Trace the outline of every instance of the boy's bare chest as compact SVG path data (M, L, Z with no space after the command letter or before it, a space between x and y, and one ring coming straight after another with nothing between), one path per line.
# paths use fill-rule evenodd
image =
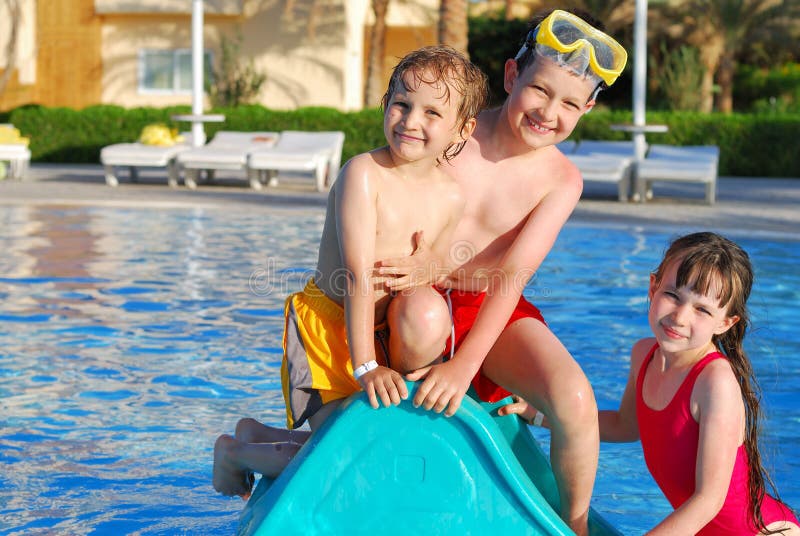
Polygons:
M547 180L541 178L539 171L504 163L493 163L482 161L462 170L459 182L466 199L463 230L473 236L483 236L488 241L492 241L519 230L541 201L547 189Z
M416 188L410 191L398 192L386 192L378 201L376 215L376 251L396 255L411 254L414 246L412 236L415 231L423 231L426 241L430 243L441 233L449 220L449 202L442 198L442 193L437 189Z

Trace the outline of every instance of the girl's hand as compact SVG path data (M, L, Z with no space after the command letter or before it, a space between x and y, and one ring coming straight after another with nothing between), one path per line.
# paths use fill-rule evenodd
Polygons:
M408 392L405 382L400 374L392 369L384 366L380 366L362 375L358 380L368 397L371 406L377 410L380 406L378 397L385 408L391 405L399 405L401 401L408 398Z
M535 409L535 408L526 401L517 395L513 395L513 402L498 409L498 414L502 416L516 414L529 425L546 426L544 414Z

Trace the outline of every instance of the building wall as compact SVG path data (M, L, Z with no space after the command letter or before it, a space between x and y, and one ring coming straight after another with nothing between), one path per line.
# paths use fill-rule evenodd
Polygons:
M29 4L36 18L28 59L18 74L31 73L26 84L20 82L17 73L0 99L0 110L28 103L79 108L99 103L133 106L162 106L191 103L191 94L146 93L139 90L139 51L143 49L191 49L191 0L20 0ZM302 106L328 106L341 109L353 109L361 106L368 46L363 40L372 24L369 0L205 0L204 46L217 56L221 37L242 37L241 55L267 76L258 101L273 109L291 109ZM386 81L397 59L412 49L435 42L439 0L391 1L388 21L385 72ZM5 63L0 55L0 70Z
M101 37L101 18L94 13L94 0L71 0L67 2L37 2L38 42L36 86L36 102L48 106L64 106L80 108L100 102L102 71L103 67L100 53Z
M36 65L37 12L35 0L18 0L20 8L20 19L17 24L17 43L13 63L15 65L4 90L0 96L0 110L9 109L34 100L34 94L36 79ZM6 2L0 2L0 73L4 74L9 64L8 49L13 24L10 11Z

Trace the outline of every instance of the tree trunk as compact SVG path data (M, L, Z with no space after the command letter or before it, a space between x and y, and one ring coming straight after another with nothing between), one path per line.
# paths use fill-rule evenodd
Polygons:
M709 113L713 111L714 95L714 76L719 66L721 58L724 53L725 44L721 36L713 34L709 32L704 32L704 35L709 36L703 44L699 45L700 57L704 70L701 86L701 93L700 112Z
M16 57L18 42L19 29L21 22L21 7L18 0L5 0L9 14L10 32L6 46L5 54L7 59L5 67L3 72L0 76L0 95L4 92L16 67Z
M373 107L378 105L383 95L383 78L386 32L386 16L389 0L372 0L371 2L375 20L370 36L370 44L367 69L367 78L364 96L365 100L364 107Z
M513 15L513 10L514 0L505 0L505 14L504 16L505 20L510 21L508 20L513 20L514 16Z
M467 0L441 0L440 7L440 14L438 30L438 39L440 44L448 45L467 56L468 35L467 12Z
M719 66L717 74L717 79L720 89L718 104L718 109L721 113L729 114L733 112L733 90L735 67L735 61L731 49L727 49L722 57Z

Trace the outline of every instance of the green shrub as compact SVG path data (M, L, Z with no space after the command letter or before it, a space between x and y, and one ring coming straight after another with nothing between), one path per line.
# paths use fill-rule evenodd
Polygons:
M519 19L508 20L493 18L481 17L469 18L469 35L468 50L471 61L480 68L489 78L490 100L493 104L501 104L506 94L503 84L503 77L505 60L514 57L519 49L527 28L527 21Z
M673 110L696 111L700 110L702 98L701 87L704 70L698 49L686 45L675 48L669 48L663 41L660 47L661 61L651 55L650 63L653 67L651 71L651 77L658 83L659 95L663 101L663 108Z
M649 112L647 119L648 124L667 124L670 130L663 134L648 134L647 142L680 145L719 145L721 153L720 175L800 177L800 114L769 115L749 114L705 114L693 112ZM169 118L175 114L189 112L188 107L126 109L116 106L102 105L79 110L26 106L11 111L8 118L24 135L31 137L32 160L40 162L97 163L101 147L114 143L135 141L146 124L161 122L184 131L190 129L187 123L176 123ZM209 139L217 130L256 131L315 130L341 130L345 132L344 161L356 154L384 145L381 110L375 108L354 112L343 112L329 108L312 107L289 111L270 110L259 105L248 105L232 108L219 108L211 111L225 115L225 123L207 123L206 130ZM631 112L626 110L605 110L597 108L580 120L572 139L629 140L629 134L610 130L612 125L631 123Z
M216 66L212 68L213 74L206 83L210 101L216 106L226 106L233 107L252 102L256 99L267 78L266 74L256 69L254 59L245 60L241 55L242 35L239 31L235 38L222 37L220 45L221 52Z
M800 63L792 63L767 69L759 68L746 65L738 65L734 83L734 104L738 110L747 110L762 113L773 113L800 112Z

